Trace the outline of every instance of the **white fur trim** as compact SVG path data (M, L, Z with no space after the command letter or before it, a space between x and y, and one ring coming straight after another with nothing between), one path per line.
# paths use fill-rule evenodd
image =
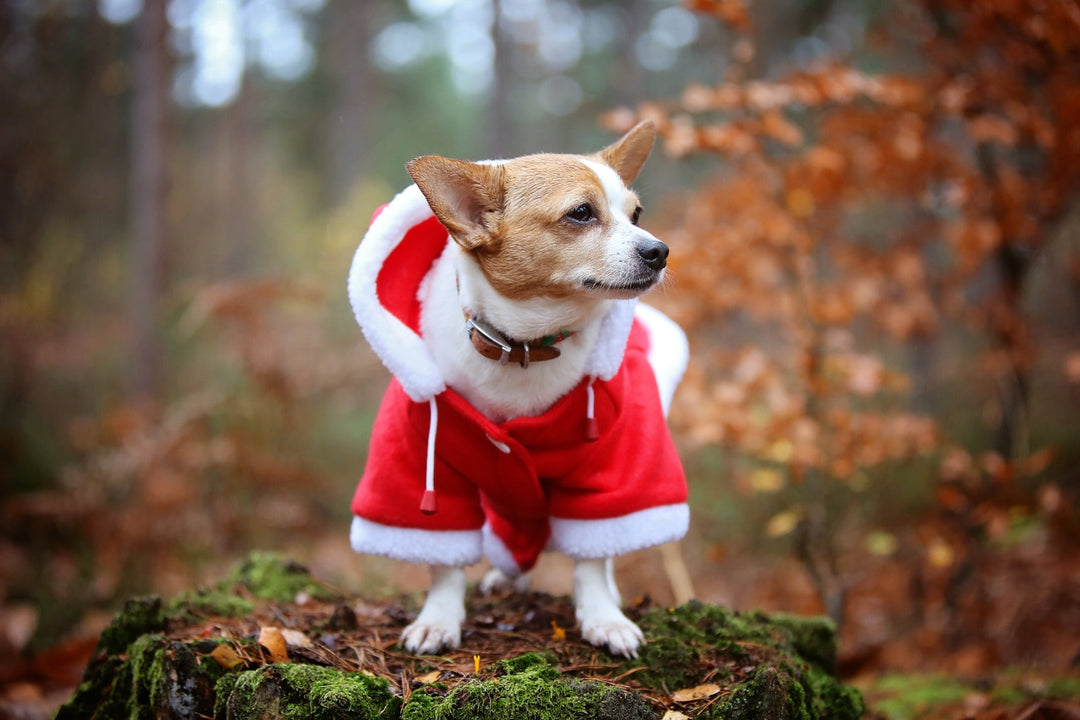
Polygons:
M403 323L379 302L375 283L382 265L410 229L433 215L428 203L416 185L410 185L393 199L374 220L354 255L348 278L348 294L355 315L368 342L387 368L399 381L410 399L422 403L445 390L446 385L429 350L419 335Z
M351 545L357 553L381 555L406 562L463 567L478 562L482 556L482 534L480 530L436 531L389 526L354 516L350 534Z
M607 315L603 318L597 343L585 366L584 374L598 377L605 381L612 379L617 373L622 363L626 345L632 327L637 299L615 301Z
M660 393L661 402L665 418L668 414L674 393L686 370L689 358L689 347L686 335L676 323L658 310L641 302L636 309L636 316L644 325L650 336L650 346L648 354L648 361L654 372Z
M557 550L574 559L593 559L615 556L680 539L686 534L689 524L689 509L687 504L681 503L645 509L616 518L584 520L551 517L552 536L549 548Z
M483 552L493 567L501 571L510 578L518 577L522 571L514 559L512 554L500 538L494 534L489 524L485 523L482 530L483 536Z

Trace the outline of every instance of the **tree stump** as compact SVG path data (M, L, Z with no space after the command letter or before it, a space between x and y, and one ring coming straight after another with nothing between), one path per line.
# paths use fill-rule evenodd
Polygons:
M537 593L471 597L461 649L436 656L412 656L396 644L398 635L415 611L416 599L408 597L384 604L350 603L294 564L268 554L256 554L216 588L185 594L168 602L156 597L132 599L101 635L97 650L74 697L58 712L56 719L159 718L229 720L335 718L469 719L498 718L641 720L705 718L720 720L856 720L865 708L859 691L843 686L834 675L836 635L828 619L738 612L694 601L675 608L649 608L647 600L627 609L648 638L638 660L617 659L583 642L574 628L571 600Z

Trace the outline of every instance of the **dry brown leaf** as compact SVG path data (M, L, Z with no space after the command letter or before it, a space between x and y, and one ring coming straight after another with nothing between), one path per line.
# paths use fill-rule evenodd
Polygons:
M288 647L301 647L308 648L313 646L313 643L309 637L302 632L290 629L281 629L281 634Z
M662 718L662 720L690 720L688 716L676 710L669 709L665 713Z
M230 644L220 644L210 653L210 657L214 659L223 669L230 670L242 664L243 661Z
M719 685L712 683L706 683L694 687L675 691L671 697L674 702L685 703L706 699L719 693L721 689Z
M287 643L280 629L273 627L261 627L258 639L258 644L264 648L268 653L272 662L279 663L288 661Z
M434 670L424 675L416 677L416 681L422 684L430 684L438 681L443 673L439 670Z

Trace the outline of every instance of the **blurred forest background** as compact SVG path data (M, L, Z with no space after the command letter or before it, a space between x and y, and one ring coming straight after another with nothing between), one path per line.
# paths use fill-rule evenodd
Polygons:
M648 298L688 329L694 359L671 416L691 481L692 531L682 548L699 598L737 606L828 613L841 623L844 672L937 668L976 675L1002 666L1066 669L1080 658L1080 47L1080 7L1068 0L688 0L364 0L3 0L0 4L0 475L0 656L39 653L93 633L127 595L174 592L215 578L252 548L282 550L353 593L374 597L423 586L425 572L350 553L348 503L363 466L372 414L388 377L361 339L344 295L347 266L374 209L407 184L406 160L430 152L464 159L598 149L641 118L654 119L663 137L637 186L647 205L643 223L672 247L671 282ZM659 552L621 562L626 595L674 601ZM557 558L537 572L540 588L570 590Z

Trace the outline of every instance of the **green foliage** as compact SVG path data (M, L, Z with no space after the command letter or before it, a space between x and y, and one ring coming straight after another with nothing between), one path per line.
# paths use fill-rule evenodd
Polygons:
M875 683L873 692L881 695L875 699L874 707L892 720L914 720L925 716L935 708L961 703L972 689L961 681L937 675L912 674L887 676L880 679Z
M918 720L924 717L941 714L943 710L961 706L974 695L986 695L989 701L997 705L1019 705L1025 702L1043 700L1072 701L1080 700L1080 676L1069 674L1035 680L1020 674L1005 672L992 684L964 680L937 674L918 673L904 674L888 674L877 678L864 689L872 700L873 708L890 720Z

